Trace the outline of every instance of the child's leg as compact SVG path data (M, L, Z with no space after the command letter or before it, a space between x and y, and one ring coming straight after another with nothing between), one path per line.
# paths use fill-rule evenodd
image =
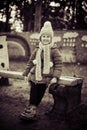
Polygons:
M36 108L37 104L36 106L37 98L37 88L35 84L36 83L30 82L31 87L30 90L30 103L28 105L21 114L20 117L21 119L26 120L30 120L35 118L36 116Z
M47 86L46 84L37 84L37 97L38 101L37 99L37 105L39 105L45 93Z
M37 106L38 106L42 99L44 95L45 91L47 87L46 88L46 84L36 84L32 82L30 82L31 86L30 95L30 104Z
M36 107L38 106L42 99L44 95L46 88L46 84L36 84L38 85L34 84L36 83L30 82L31 86L30 93L30 102L28 107L26 108L25 109L23 113L22 113L20 117L22 118L20 119L28 119L26 120L34 119L36 115Z
M31 81L30 82L31 87L30 90L30 101L29 99L30 105L32 105L30 104L37 106L37 99L38 101L37 96L37 87L35 83Z

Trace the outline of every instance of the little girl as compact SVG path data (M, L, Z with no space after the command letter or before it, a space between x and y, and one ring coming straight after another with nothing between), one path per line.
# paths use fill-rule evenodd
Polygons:
M58 80L61 74L62 68L62 62L61 57L59 53L58 49L56 45L54 45L53 38L53 31L51 23L48 21L46 21L40 32L40 39L39 46L34 49L36 50L33 51L26 68L24 72L23 71L23 76L25 76L25 80L29 79L28 80L28 81L31 87L30 92L30 97L29 104L27 108L26 107L24 111L21 115L21 119L34 119L32 118L36 117L36 111L44 95L45 91L49 84L51 85L58 82Z

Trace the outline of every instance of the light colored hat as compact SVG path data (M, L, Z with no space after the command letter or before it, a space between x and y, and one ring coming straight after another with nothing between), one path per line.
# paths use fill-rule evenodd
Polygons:
M44 24L44 25L41 30L40 32L40 36L44 34L47 34L51 36L52 38L53 36L53 31L52 26L50 21L46 21Z

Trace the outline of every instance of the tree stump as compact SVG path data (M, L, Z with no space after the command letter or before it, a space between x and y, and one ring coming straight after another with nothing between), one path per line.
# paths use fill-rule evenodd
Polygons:
M54 100L54 104L51 112L50 115L54 116L56 118L65 119L68 112L72 110L73 110L73 108L77 107L81 102L81 92L83 80L80 78L78 83L78 77L77 79L75 78L76 83L75 81L74 85L68 86L69 85L55 84L51 86L50 85L49 92L51 94L52 94ZM67 79L68 81L68 78Z

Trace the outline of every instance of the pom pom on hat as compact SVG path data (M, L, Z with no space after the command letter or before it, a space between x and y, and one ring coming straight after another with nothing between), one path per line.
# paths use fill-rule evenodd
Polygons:
M52 38L53 36L53 31L52 26L50 21L46 21L44 24L44 25L41 30L40 32L40 36L44 34L47 34L51 36Z

